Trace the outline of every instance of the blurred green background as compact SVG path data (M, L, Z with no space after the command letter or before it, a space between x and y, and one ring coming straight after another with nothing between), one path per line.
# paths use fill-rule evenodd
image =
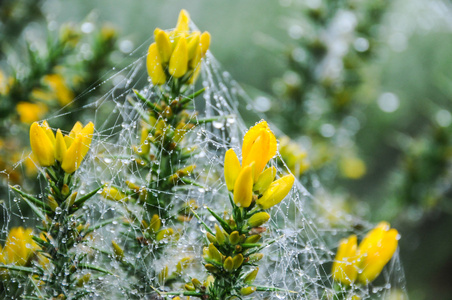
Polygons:
M2 5L2 52L0 66L6 74L13 75L18 53L10 54L27 45L22 40L46 39L46 35L55 35L63 24L72 23L74 30L87 34L109 23L116 31L113 40L77 40L82 50L84 43L103 49L95 61L81 60L87 67L76 76L82 76L91 69L98 71L84 84L72 89L84 95L91 85L115 66L121 67L130 51L144 44L143 55L156 27L167 29L174 25L180 9L187 9L196 25L212 34L211 51L226 71L248 91L254 101L254 108L262 112L300 147L296 151L306 151L310 167L299 174L301 181L311 188L311 177L316 175L328 193L332 206L337 198L343 208L360 217L375 222L386 220L401 232L400 253L405 270L408 293L411 299L452 299L449 270L452 265L452 202L451 180L452 176L451 117L452 83L452 6L450 1L407 0L329 1L314 0L306 1L285 0L275 1L249 0L214 1L210 0L178 1L47 1L5 1ZM4 127L17 117L2 113ZM10 8L21 3L22 7L17 15L7 13ZM245 121L250 125L258 120L250 114ZM289 159L296 154L291 150L282 155ZM12 99L2 98L2 107ZM6 32L6 28L17 28L17 32ZM97 66L102 56L109 58ZM35 4L39 9L26 11ZM90 93L85 101L98 94Z

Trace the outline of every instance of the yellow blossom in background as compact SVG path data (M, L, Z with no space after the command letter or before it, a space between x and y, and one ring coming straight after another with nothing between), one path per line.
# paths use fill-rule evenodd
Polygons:
M358 179L365 175L366 171L366 166L364 162L364 161L359 158L355 157L342 157L339 163L339 167L342 175L345 177L352 179Z
M44 116L46 112L47 114L48 109L46 105L42 103L41 103L19 102L16 106L17 113L19 114L20 120L21 122L26 124L30 124L36 121L41 120Z
M399 236L396 229L391 229L387 222L381 222L365 236L358 247L356 247L356 236L353 235L346 239L341 240L332 269L332 275L335 280L344 284L349 285L356 281L366 285L376 279L383 269L393 256L397 248Z
M9 93L10 88L13 84L14 82L14 78L12 77L7 78L3 72L4 71L0 70L0 95L5 95Z
M38 247L32 238L33 234L31 228L24 229L23 227L15 227L10 230L7 237L3 249L0 245L0 262L4 264L12 264L20 266L25 266L29 261L33 253Z
M44 102L50 102L56 99L60 106L65 106L69 104L73 100L74 96L73 92L68 86L63 76L59 74L49 74L43 77L42 81L46 89L36 88L32 90L32 98Z
M279 139L280 142L279 147L279 152L282 158L288 167L295 176L298 177L306 171L311 166L307 160L307 152L303 149L298 144L294 142L287 136L284 136Z
M194 82L199 74L201 60L205 55L210 45L210 35L207 31L201 34L199 31L189 32L189 26L190 18L187 11L182 10L179 15L178 22L175 29L168 33L158 28L154 32L155 42L150 45L147 57L147 71L154 85L163 85L169 77L180 78L185 82L191 84Z
M90 121L85 127L78 121L74 126L69 135L64 136L59 128L56 134L56 137L46 122L41 125L35 122L31 125L30 132L30 142L33 153L41 166L46 167L53 166L56 160L61 163L61 167L66 173L70 174L76 171L89 150L94 130L94 124Z

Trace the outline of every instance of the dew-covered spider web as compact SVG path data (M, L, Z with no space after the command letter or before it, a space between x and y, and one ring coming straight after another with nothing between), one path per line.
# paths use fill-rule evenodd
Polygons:
M263 240L274 242L263 250L264 259L259 262L259 273L255 283L262 286L277 287L281 291L253 293L250 299L334 299L335 294L331 271L339 240L353 233L362 238L373 226L344 212L329 201L315 197L322 188L317 178L311 178L311 186L305 187L297 180L289 195L278 205L271 209L271 218ZM216 220L206 210L207 206L220 214L231 210L223 174L223 163L226 150L233 148L240 157L242 139L249 126L263 116L253 113L253 102L217 61L209 51L202 63L202 73L196 84L183 93L189 95L204 87L204 92L195 99L193 113L188 117L197 126L189 130L183 142L190 154L184 165L175 165L174 169L181 169L190 165L197 165L192 174L193 183L176 186L168 193L157 189L148 191L158 197L169 197L176 205L167 208L169 215L176 215L182 206L192 202L198 215L212 229ZM141 227L125 227L121 226L132 216L141 217L147 213L141 206L108 200L98 194L83 206L83 213L89 224L94 225L117 216L117 221L95 230L84 245L80 244L76 250L86 254L86 259L92 264L110 270L111 274L96 275L86 286L98 299L118 299L135 294L139 297L139 291L131 289L129 283L144 280L157 283L160 272L167 266L170 273L175 271L177 262L186 257L191 257L190 266L184 270L181 282L188 282L194 277L204 280L207 275L202 263L202 247L206 245L205 229L195 217L181 222L169 221L161 226L173 226L178 237L170 241L164 251L158 255L146 249L146 244L139 250L130 251L130 238L142 236ZM147 173L143 171L134 153L140 152L140 138L141 122L146 106L143 102L138 101L133 90L137 90L146 97L151 97L154 92L146 71L146 54L150 39L133 51L126 60L126 67L113 69L92 88L85 91L84 96L103 85L113 86L102 98L93 99L81 109L84 113L83 124L91 120L95 123L95 134L90 151L76 175L79 181L78 193L82 195L103 184L113 185L124 191L129 190L126 181L146 189ZM396 291L405 292L404 274L397 252L377 280L366 286L354 286L348 296L357 295L364 299L388 298ZM1 206L2 211L1 242L3 246L9 229L14 226L32 227L38 225L38 220L11 191ZM125 250L125 259L145 273L144 277L135 278L133 274L124 271L110 255L112 239ZM274 158L269 164L276 167L279 175L289 173L288 167ZM51 125L71 114L57 111L46 120ZM153 164L157 166L161 163L162 153L155 152ZM255 120L244 120L241 116L242 110L253 116ZM174 283L170 288L181 292L183 284ZM43 193L45 182L42 176L38 177ZM270 124L272 131L279 134L279 130ZM15 166L21 169L25 158ZM66 134L71 128L63 128Z

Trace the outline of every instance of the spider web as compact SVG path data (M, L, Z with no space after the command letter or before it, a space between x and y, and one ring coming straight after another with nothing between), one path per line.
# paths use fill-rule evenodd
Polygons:
M253 293L252 299L335 299L331 269L339 240L353 233L362 238L373 226L336 208L331 201L314 198L322 188L314 174L307 189L298 181L283 202L271 209L271 219L264 237L266 241L275 241L263 250L264 259L259 262L260 270L255 284L281 288L279 292ZM201 79L186 94L192 94L202 86L206 91L195 100L194 106L199 115L192 114L191 118L196 121L209 118L216 118L213 122L200 124L188 133L185 143L197 147L185 166L196 164L194 175L201 185L187 185L176 188L169 194L175 201L183 204L195 199L198 206L198 214L212 229L215 219L207 214L206 206L218 212L228 211L230 207L223 175L224 152L232 147L240 157L241 142L248 127L241 116L242 112L257 121L263 116L253 111L253 102L216 60L209 51L203 62ZM102 85L114 86L102 97L94 100L80 109L86 111L86 123L92 118L95 124L95 134L90 151L76 175L79 181L78 193L82 195L105 183L113 184L127 191L126 180L139 184L147 180L134 156L133 149L140 141L140 111L145 109L144 104L135 101L133 89L138 89L145 97L153 94L145 67L148 39L122 62L128 65L120 70L113 69L83 95L89 94ZM166 264L171 272L175 267L175 262L189 255L195 263L187 269L183 278L187 282L194 277L203 280L207 275L202 266L202 246L206 244L205 230L194 217L192 220L181 224L163 224L176 227L180 238L165 249L164 255L158 257L144 250L137 253L126 253L127 260L144 268L151 280ZM94 232L86 246L80 246L76 251L87 253L90 263L108 269L114 274L98 277L85 286L99 299L124 297L127 293L135 293L126 290L127 281L132 280L116 261L104 254L111 251L111 241L115 240L122 248L127 248L127 239L123 238L121 225L119 220ZM405 294L405 280L400 260L397 253L376 281L366 286L355 286L347 296L358 295L363 299L378 298L388 298L395 290ZM9 198L1 204L2 214L1 236L5 237L11 227L19 225L29 227L39 223L35 216L25 211L18 198L9 192ZM113 217L121 217L125 212L125 203L108 201L98 195L81 209L89 224L95 224ZM276 167L279 174L289 172L287 167L274 159L269 163ZM139 206L127 206L137 217L146 214ZM59 111L47 118L49 123L68 115ZM140 228L132 228L129 233L138 236L142 233ZM46 181L39 176L42 188ZM279 132L274 126L270 126L274 132ZM15 166L21 169L22 161Z

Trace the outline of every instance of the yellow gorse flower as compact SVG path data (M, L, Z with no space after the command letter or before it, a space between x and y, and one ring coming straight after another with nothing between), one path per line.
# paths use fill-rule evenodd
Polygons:
M69 134L64 137L60 129L57 130L56 137L45 120L41 126L36 121L31 125L30 132L30 142L32 150L40 165L44 167L48 167L54 165L56 160L61 163L61 167L66 173L70 174L76 171L89 150L94 130L94 125L92 122L88 123L85 127L79 122L76 123Z
M205 55L210 45L210 34L207 32L202 33L198 31L190 32L189 27L190 18L186 10L182 10L179 15L178 22L175 29L168 33L158 28L154 32L155 42L151 44L148 50L147 61L147 71L154 85L160 85L164 84L169 76L176 78L180 78L185 77L185 80L190 84L194 82L199 74L201 60Z
M332 269L333 278L341 283L349 285L357 280L363 284L367 284L376 279L384 267L390 260L396 251L398 243L398 233L396 229L390 229L390 225L386 222L381 222L365 236L357 248L357 238L353 235L346 239L341 240Z
M21 101L21 102L17 103L16 108L17 113L19 114L20 120L21 122L26 124L30 124L43 118L43 117L48 110L47 106L45 104L41 103L35 103Z
M12 264L20 266L25 266L29 261L34 251L38 249L37 244L33 241L32 236L33 236L31 228L24 229L23 227L15 227L10 230L3 248L0 245L0 263L7 264Z
M350 237L341 240L339 246L335 259L333 263L332 271L333 279L344 284L349 285L355 281L357 277L358 273L357 262L358 257L357 250L357 235L351 235Z
M383 268L390 260L396 251L398 244L399 235L397 229L390 229L389 223L385 222L380 222L375 228L368 233L359 245L358 251L360 258L360 269L363 271L359 275L358 279L361 283L366 284L374 280L381 272Z
M287 195L290 191L294 183L295 177L291 174L287 175L275 181L276 172L276 168L272 167L263 170L271 158L275 156L277 149L277 143L274 135L265 121L261 121L254 126L245 134L242 149L242 165L234 150L230 149L225 153L224 170L224 174L227 187L229 191L233 191L234 201L238 206L245 207L249 207L252 203L254 191L257 195L262 194L262 197L257 200L262 209L267 209L281 202Z

